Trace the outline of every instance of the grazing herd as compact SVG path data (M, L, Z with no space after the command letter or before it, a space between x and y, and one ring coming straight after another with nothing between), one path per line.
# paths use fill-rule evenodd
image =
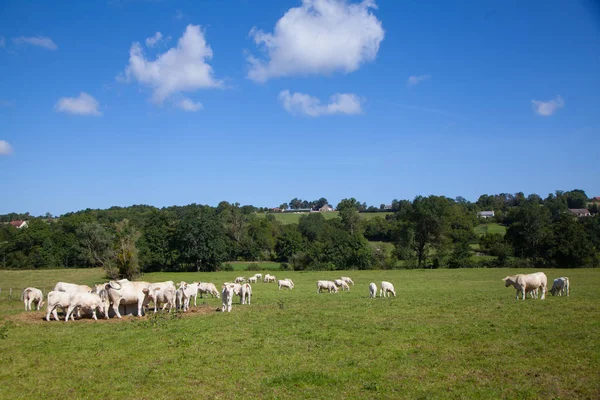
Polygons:
M549 291L554 296L569 296L570 291L569 286L569 277L561 277L554 280L553 283L552 288L548 291L547 277L542 271L530 274L519 274L503 278L506 287L513 286L516 290L516 300L518 300L520 295L521 295L522 300L525 300L527 294L536 299L539 297L541 300L545 299L546 292Z
M81 316L81 311L91 312L92 318L97 319L97 311L108 320L110 311L118 318L122 318L121 311L126 312L128 306L135 306L140 317L151 301L154 305L154 312L166 309L170 312L175 309L185 312L189 310L192 298L196 307L198 294L221 298L222 303L221 312L231 312L233 296L239 296L241 305L250 305L252 296L252 284L261 281L265 283L276 282L279 290L294 290L294 282L289 278L277 280L274 275L258 273L248 279L239 276L233 282L225 282L221 287L220 294L215 285L209 282L181 282L177 285L171 281L152 283L140 281L116 280L97 285L93 288L86 285L58 282L48 294L46 320L50 321L51 314L59 321L57 310L61 309L65 316L65 321ZM506 287L513 286L516 290L516 299L525 300L528 293L532 298L545 299L546 292L550 292L554 296L570 296L570 278L561 277L554 280L552 286L548 291L548 277L542 272L529 274L518 274L503 278ZM317 280L317 294L326 291L331 294L350 290L350 285L355 286L350 276L332 280ZM27 312L34 308L39 311L44 304L42 291L32 287L24 289L21 297ZM397 296L393 283L382 281L379 288L379 297ZM369 285L369 298L377 298L378 286L372 281Z

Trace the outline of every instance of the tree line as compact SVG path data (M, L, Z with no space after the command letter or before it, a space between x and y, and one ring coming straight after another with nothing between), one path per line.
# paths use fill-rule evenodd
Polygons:
M9 269L103 267L110 277L134 277L140 272L163 271L213 271L227 267L227 261L277 261L285 268L300 270L386 269L397 268L450 268L532 266L573 268L600 266L600 217L596 203L590 203L584 191L575 190L567 192L557 191L543 199L537 195L511 194L481 195L476 203L460 197L453 199L442 196L419 196L412 200L392 200L390 213L364 218L359 214L371 208L353 198L342 200L336 207L340 218L326 218L319 212L302 214L298 224L283 224L264 209L222 201L217 207L194 204L161 208L144 205L72 212L54 219L49 213L39 217L15 214L0 215L0 267ZM506 235L485 231L490 221L505 226ZM568 208L587 208L593 216L577 218ZM17 229L6 222L17 219L28 219L28 228ZM481 220L476 213L482 210L496 211L492 220ZM304 208L303 200L293 199L294 208ZM328 204L323 198L311 205Z

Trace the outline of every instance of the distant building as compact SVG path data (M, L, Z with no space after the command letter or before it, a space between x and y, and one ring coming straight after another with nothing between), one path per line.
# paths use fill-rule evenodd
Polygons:
M16 221L12 221L11 220L10 225L18 229L24 228L28 227L28 221L18 220Z
M385 205L384 207L384 211L385 210L387 211L392 210L392 205Z
M327 204L319 208L319 212L330 212L335 210L329 205Z
M488 218L492 218L495 216L495 212L493 211L481 211L477 213L478 217L487 219Z
M591 216L591 214L589 210L587 209L569 209L569 211L573 214L578 217L586 217Z
M278 207L272 207L274 208L269 208L269 211L274 212L282 212L283 210Z
M591 200L592 203L600 203L600 196L597 196L593 198Z

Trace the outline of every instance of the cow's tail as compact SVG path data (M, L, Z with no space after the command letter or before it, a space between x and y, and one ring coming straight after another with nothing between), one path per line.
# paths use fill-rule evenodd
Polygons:
M21 294L21 301L24 301L24 297L25 291L27 289L24 289Z

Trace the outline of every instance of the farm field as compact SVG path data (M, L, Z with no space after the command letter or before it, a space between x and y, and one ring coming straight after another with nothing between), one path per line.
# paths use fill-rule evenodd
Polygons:
M421 398L600 398L600 269L544 270L550 279L567 275L573 284L570 298L551 297L544 300L514 301L515 289L505 288L501 279L508 274L534 272L508 269L471 269L467 270L397 270L391 271L275 272L276 277L291 277L295 283L294 291L278 291L274 284L255 283L251 306L235 304L231 313L216 312L221 300L207 298L187 314L174 317L167 314L138 318L49 322L42 320L45 312L23 312L20 300L7 301L3 291L0 301L0 398L180 398L192 396L211 399L255 398L270 399L303 398L363 398L374 399ZM100 269L86 270L0 271L0 285L52 287L58 279L90 284L104 280ZM144 281L211 281L218 285L239 275L238 271L210 273L145 273ZM316 294L315 280L336 278L342 275L353 277L355 284L348 293ZM397 298L368 299L368 283L388 280L396 285Z
M273 215L275 219L283 224L298 224L301 215L306 215L311 214L307 212L299 213L295 213L289 212L287 213L258 213L257 215L264 218L267 215ZM371 219L376 217L380 217L385 219L386 215L394 214L390 212L376 212L374 213L359 213L360 218L365 219ZM339 214L336 210L331 212L325 212L321 213L325 219L339 218Z
M488 224L481 224L475 227L475 233L479 236L485 235L486 233L489 234L496 234L505 235L506 233L506 227L502 225L495 223L492 223Z

